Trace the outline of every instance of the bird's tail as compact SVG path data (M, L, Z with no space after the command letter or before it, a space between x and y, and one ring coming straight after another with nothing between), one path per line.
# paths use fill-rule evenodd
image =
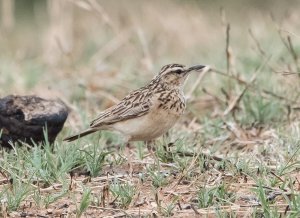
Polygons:
M70 142L78 139L94 132L98 131L99 130L95 129L89 128L91 129L88 129L78 134L68 137L62 140L65 141Z

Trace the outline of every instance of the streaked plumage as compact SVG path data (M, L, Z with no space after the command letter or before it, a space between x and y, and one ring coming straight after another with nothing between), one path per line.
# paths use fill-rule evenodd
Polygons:
M180 116L184 113L185 107L185 98L183 92L183 85L190 72L194 70L200 70L206 66L198 65L193 67L187 68L183 65L177 64L171 64L163 67L157 76L147 85L141 88L131 92L117 104L107 109L98 115L98 117L92 121L88 129L76 135L63 139L67 141L72 141L89 134L101 130L114 130L120 132L125 136L127 141L147 141L155 139L168 131L176 122Z

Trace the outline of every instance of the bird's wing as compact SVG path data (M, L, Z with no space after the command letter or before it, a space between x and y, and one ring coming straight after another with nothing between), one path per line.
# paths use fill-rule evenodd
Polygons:
M132 92L123 99L122 99L120 103L107 109L98 115L98 117L91 122L90 126L91 128L98 127L103 125L107 125L133 118L142 116L148 113L152 104L151 98L152 96L151 92L147 89L143 88Z

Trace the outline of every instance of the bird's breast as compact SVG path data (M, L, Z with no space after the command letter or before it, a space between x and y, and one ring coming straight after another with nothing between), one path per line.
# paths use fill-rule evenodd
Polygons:
M117 123L113 125L114 129L120 132L127 137L129 141L145 141L152 140L162 135L168 131L172 127L173 127L177 120L179 119L180 115L179 113L168 110L161 108L148 111L150 112L145 115L140 117L138 117Z
M157 101L156 106L158 110L165 110L168 114L172 114L177 115L179 116L183 114L186 106L185 102L185 98L182 92L181 92L177 90L172 90L174 91L171 91L163 93L157 97Z

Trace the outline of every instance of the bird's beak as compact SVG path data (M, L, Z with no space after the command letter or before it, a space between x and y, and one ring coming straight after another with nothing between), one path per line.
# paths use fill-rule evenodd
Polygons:
M199 71L207 66L203 65L196 65L194 66L193 66L187 69L187 72L194 71Z

